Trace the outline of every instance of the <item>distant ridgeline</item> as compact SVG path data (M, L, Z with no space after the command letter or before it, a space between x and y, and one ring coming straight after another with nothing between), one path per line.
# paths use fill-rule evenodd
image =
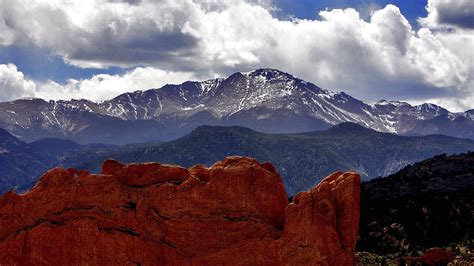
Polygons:
M143 162L154 161L182 165L187 167L200 163L210 166L214 162L229 155L240 155L253 157L259 160L272 162L277 168L290 195L310 188L319 182L321 178L335 171L354 170L360 173L365 180L380 176L386 176L395 172L407 165L443 153L452 154L474 150L474 141L438 135L409 137L379 132L365 128L353 123L342 123L327 130L293 134L266 134L242 127L201 126L182 138L165 143L157 142L147 142L122 146L99 144L82 145L69 141L57 139L44 139L28 144L23 142L3 131L6 136L0 144L0 164L5 171L0 171L0 193L15 188L25 190L32 186L43 172L54 166L72 167L98 172L101 164L105 159L114 158L124 162ZM11 148L8 143L15 143L15 149Z
M463 154L450 156L440 155L409 166L394 174L384 178L379 178L362 183L361 194L361 209L360 234L358 245L359 250L382 254L409 254L428 247L444 247L454 244L468 243L474 239L474 151Z

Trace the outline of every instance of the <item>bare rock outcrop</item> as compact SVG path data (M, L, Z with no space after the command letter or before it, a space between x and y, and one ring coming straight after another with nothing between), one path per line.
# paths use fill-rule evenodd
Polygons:
M93 265L154 265L158 264L177 265L257 265L354 265L354 250L358 231L360 178L355 172L335 173L325 178L320 184L309 191L298 193L290 204L283 184L273 165L245 157L228 157L208 168L198 165L187 169L182 167L155 163L123 165L110 160L103 163L103 174L90 174L84 171L53 169L44 174L36 186L26 194L19 195L11 191L0 197L0 265L18 264L41 265L85 264Z

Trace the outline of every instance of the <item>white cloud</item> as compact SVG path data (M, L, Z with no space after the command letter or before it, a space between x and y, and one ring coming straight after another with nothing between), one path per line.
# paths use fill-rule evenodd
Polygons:
M464 80L451 87L453 94L442 97L434 97L426 100L446 107L452 110L461 111L474 108L474 1L468 0L428 0L427 9L428 13L428 17L418 19L421 25L432 30L432 34L439 43L438 46L442 47L451 53L461 62L462 68L451 68L444 66L448 70L460 73L460 75L466 77Z
M466 66L427 29L414 32L397 7L389 5L383 9L374 12L369 23L361 19L354 9L325 11L320 13L322 20L290 22L277 22L277 36L282 36L271 49L266 50L262 65L273 65L297 74L308 80L313 80L325 88L338 88L347 91L355 96L366 99L383 98L415 98L447 93L451 88L465 82L467 78Z
M68 80L65 84L60 84L50 80L44 83L37 82L27 79L17 68L14 64L0 64L0 101L5 101L25 97L38 97L50 100L81 98L85 98L97 101L109 99L120 94L136 90L143 90L153 88L159 88L167 84L178 84L187 80L191 80L196 78L192 73L182 72L170 72L150 67L142 67L136 68L122 75L114 75L102 74L96 75L88 79L77 80L73 79Z
M459 0L459 4L447 10L446 0L430 0L428 7L429 17L422 21L424 27L417 31L413 29L397 7L389 5L372 13L368 21L362 19L359 13L353 9L321 11L317 20L281 20L273 16L271 2L267 0L247 1L243 0L121 1L88 0L80 1L43 0L25 1L3 1L0 16L0 44L6 45L26 43L48 48L71 64L82 67L106 67L111 66L128 67L147 66L146 72L158 69L162 75L158 80L166 80L167 72L176 73L176 79L194 75L199 77L219 75L224 76L236 71L244 71L261 67L279 68L326 88L342 90L362 99L373 100L382 98L406 100L468 98L472 90L473 71L472 46L474 38L472 32L465 30L440 31L433 23L440 23L439 14L444 14L444 23L448 14L467 11L468 16L472 1ZM132 78L134 70L123 76L99 75L83 81L70 81L62 86L51 82L41 85L37 91L51 98L70 97L93 97L100 99L113 97L117 93L149 86L152 82L141 82L139 77ZM458 103L457 108L474 108L474 103Z
M39 86L36 92L36 96L47 99L60 99L85 98L98 101L110 99L120 94L137 90L144 90L152 88L159 88L167 84L178 84L191 79L195 79L194 74L183 72L169 72L149 67L140 67L121 75L114 75L102 74L96 75L88 79L78 80L72 79L68 80L66 84L59 84L53 81L49 81Z
M10 100L22 97L26 97L33 96L35 92L36 87L35 83L29 80L26 80L22 72L18 71L16 66L12 64L0 64L0 101Z

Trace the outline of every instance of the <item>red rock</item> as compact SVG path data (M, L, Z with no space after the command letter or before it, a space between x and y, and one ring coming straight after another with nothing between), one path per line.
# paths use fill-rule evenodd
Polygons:
M424 264L429 265L445 265L451 262L455 259L455 255L452 251L441 248L438 248L434 247L436 248L431 248L425 251L424 255L421 256L421 259Z
M228 157L209 168L199 165L188 169L155 163L123 165L115 161L105 161L102 175L90 174L84 171L53 169L47 172L30 192L22 195L10 192L0 197L0 265L20 264L43 265L85 264L94 265L138 264L143 265L169 264L174 265L242 265L246 264L275 265L353 265L359 214L359 176L354 173L336 173L324 179L319 185L307 192L298 193L290 204L283 184L273 165L245 157Z
M165 182L170 181L178 181L183 180L189 177L188 169L176 166L160 164L156 163L136 164L123 165L116 161L112 160L108 160L104 162L102 171L104 175L113 175L124 185L135 187L143 187Z

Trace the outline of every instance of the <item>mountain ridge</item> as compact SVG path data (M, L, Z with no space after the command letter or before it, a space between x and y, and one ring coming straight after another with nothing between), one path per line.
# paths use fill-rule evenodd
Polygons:
M247 127L267 133L293 133L320 130L344 122L353 122L383 132L389 132L404 135L423 135L435 133L474 139L474 110L454 114L435 104L424 104L413 106L405 102L384 100L374 103L365 103L343 92L334 92L320 88L316 85L275 69L258 69L253 71L244 73L238 72L226 78L211 79L203 81L187 81L181 84L169 84L160 88L121 94L107 101L71 100L47 101L39 99L23 99L0 103L0 126L24 140L33 141L41 138L54 137L67 138L80 143L98 142L116 144L147 141L176 139L188 133L195 127L203 124L227 126L238 125Z
M407 137L389 133L383 133L362 127L356 124L346 123L327 130L303 133L285 134L269 134L238 126L227 127L219 126L200 126L185 136L173 141L130 149L102 153L92 157L88 154L77 154L77 158L85 158L77 165L78 159L72 157L62 162L64 167L72 167L97 172L102 161L109 158L113 158L127 163L138 162L159 161L163 163L177 164L189 167L195 164L210 165L216 158L234 155L250 156L262 161L270 161L274 162L282 176L288 191L294 193L307 189L319 181L314 177L323 176L339 170L351 170L359 172L364 180L393 173L407 165L443 153L459 153L474 149L474 140L435 135Z
M307 189L319 181L314 177L323 176L339 170L355 170L361 173L364 180L393 173L408 164L442 153L456 153L474 150L474 140L435 135L406 137L390 133L382 133L350 122L346 122L321 131L287 134L271 134L259 132L242 126L199 126L183 137L169 142L147 142L123 145L97 144L82 145L62 139L44 139L30 143L25 143L8 134L20 145L17 153L19 157L0 153L0 166L17 171L10 173L0 172L0 193L16 188L21 191L28 189L36 180L43 171L56 166L79 168L97 172L101 162L109 158L113 158L126 162L142 162L153 161L190 166L200 163L208 165L223 157L234 155L242 155L254 157L262 161L273 161L282 175L289 192L294 193ZM0 150L13 150L6 146L0 141ZM301 154L306 154L305 158L301 159ZM42 164L34 164L38 159Z

